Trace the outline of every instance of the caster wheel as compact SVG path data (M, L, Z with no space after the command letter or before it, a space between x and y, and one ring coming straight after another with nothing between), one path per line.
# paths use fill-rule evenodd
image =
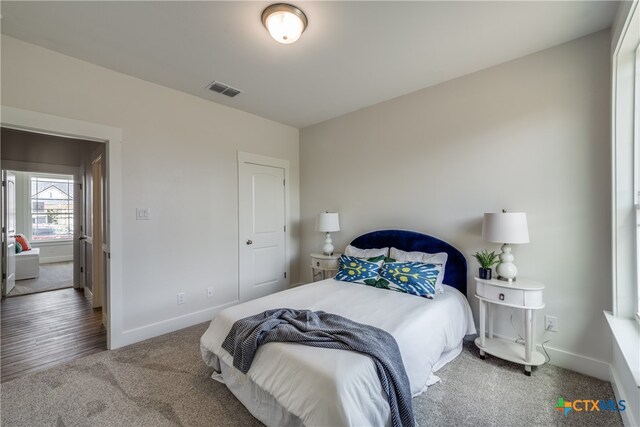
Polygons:
M531 371L529 371L525 370L525 375L530 377L531 375Z
M486 355L482 354L484 355L480 355L480 357L483 361L484 360L486 359Z

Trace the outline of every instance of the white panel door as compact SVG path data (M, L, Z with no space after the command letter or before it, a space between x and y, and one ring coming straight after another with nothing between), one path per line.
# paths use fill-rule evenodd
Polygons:
M3 295L7 295L15 286L15 249L16 219L16 202L15 179L15 175L4 170L3 175L3 180L4 186L3 199L4 213L3 211L4 222L3 251L4 255L3 260L3 274L4 280L2 290Z
M239 271L239 297L242 302L260 297L285 289L286 285L285 210L285 192L284 169L275 167L242 162L239 166Z

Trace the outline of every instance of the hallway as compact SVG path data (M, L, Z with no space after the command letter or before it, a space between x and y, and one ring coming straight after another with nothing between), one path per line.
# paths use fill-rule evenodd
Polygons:
M1 301L0 330L1 349L0 355L1 383L29 373L38 371L73 360L80 357L106 350L106 330L102 324L102 309L93 309L90 302L84 297L82 290L71 288L28 295L6 298Z

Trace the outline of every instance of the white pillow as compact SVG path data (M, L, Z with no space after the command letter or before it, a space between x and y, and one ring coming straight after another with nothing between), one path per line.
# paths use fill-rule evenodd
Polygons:
M443 282L446 263L449 255L445 252L441 252L433 254L421 252L407 252L391 247L389 257L401 262L416 262L436 264L441 264L442 266L440 273L437 278L436 285L436 292L440 293L444 293Z
M376 249L360 249L354 246L348 245L345 250L344 255L359 258L371 258L381 256L385 256L385 257L389 256L389 249L388 247Z

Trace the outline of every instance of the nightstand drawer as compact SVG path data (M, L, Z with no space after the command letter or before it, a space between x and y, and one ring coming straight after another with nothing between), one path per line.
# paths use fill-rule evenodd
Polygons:
M314 268L333 269L337 270L339 264L338 259L326 259L312 258L312 267Z
M524 306L524 291L520 289L512 289L501 287L497 287L489 285L484 285L484 291L482 296L480 293L478 295L486 299L491 300L505 304L517 306Z

